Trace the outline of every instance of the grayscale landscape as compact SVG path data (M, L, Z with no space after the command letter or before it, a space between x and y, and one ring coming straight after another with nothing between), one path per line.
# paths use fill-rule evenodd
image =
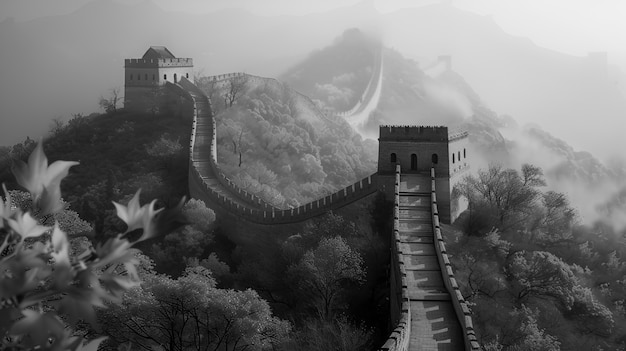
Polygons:
M320 1L182 0L4 0L0 5L0 236L0 350L626 350L626 144L623 137L626 114L626 5L618 1L455 1L361 0Z

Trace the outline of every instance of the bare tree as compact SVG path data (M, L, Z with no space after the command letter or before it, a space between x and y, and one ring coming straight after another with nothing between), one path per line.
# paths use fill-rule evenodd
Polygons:
M244 90L246 86L249 78L245 75L241 75L228 79L228 90L224 96L225 102L225 107L232 107L241 94Z
M99 104L102 109L107 113L116 113L117 111L117 106L119 102L121 99L120 93L120 89L118 88L114 88L110 90L110 94L108 98L100 97L100 101Z
M244 133L244 130L243 125L239 131L238 136L237 135L230 132L230 130L226 130L231 138L231 141L233 145L233 152L234 154L238 154L239 158L239 161L238 166L241 167L242 165L242 156L243 152L242 141L242 137Z

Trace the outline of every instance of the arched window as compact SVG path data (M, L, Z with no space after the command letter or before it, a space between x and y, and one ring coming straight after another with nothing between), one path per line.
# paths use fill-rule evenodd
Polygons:
M467 157L466 154L466 150L464 147L463 153L463 157L466 158Z
M417 156L416 154L412 154L411 157L411 170L417 170Z
M454 165L455 161L455 155L453 152L452 157L452 162Z
M432 162L434 164L438 164L438 155L436 154L432 154L432 158L431 156Z
M175 72L174 77L174 83L177 83L177 75Z
M163 79L166 80L167 80L167 74L164 74Z
M397 158L396 153L391 153L390 160L391 163L395 163L397 162Z

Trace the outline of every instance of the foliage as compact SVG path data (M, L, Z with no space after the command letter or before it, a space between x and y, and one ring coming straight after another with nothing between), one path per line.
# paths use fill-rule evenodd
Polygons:
M285 85L273 80L253 77L247 81L245 89L233 105L219 111L216 115L218 154L220 169L241 187L258 195L278 207L295 207L333 192L375 172L375 144L364 142L344 120L331 116L325 116L307 99ZM210 89L225 91L225 87L211 83ZM205 92L210 87L204 86Z
M373 330L362 324L358 325L353 323L344 315L341 315L331 321L316 319L311 319L306 321L303 326L296 331L289 349L296 349L305 351L326 350L351 351L354 350L368 350L373 348Z
M201 257L208 245L213 241L212 226L215 220L215 214L211 209L207 208L203 201L194 199L190 199L184 206L182 210L185 222L190 224L166 235L161 242L152 244L151 252L159 270L174 275L179 275L185 267L186 258Z
M522 251L514 253L507 267L507 273L512 281L513 294L518 300L523 301L530 297L548 297L557 299L566 309L570 309L574 301L573 288L578 285L577 279L569 266L559 258L549 252L537 251L529 252Z
M464 193L470 196L470 214L465 214L466 233L451 237L451 227L444 231L449 242L448 249L460 288L470 303L477 334L482 344L493 350L578 349L623 349L626 331L622 324L626 320L623 307L625 290L623 285L626 266L622 261L626 254L624 233L602 223L589 227L580 225L566 195L552 191L541 191L539 187L544 185L540 172L536 167L526 166L521 173L493 166L488 170L481 170L478 177L464 182ZM499 221L498 203L509 209L503 224ZM506 206L508 200L523 199L518 206ZM524 184L530 185L524 190Z
M184 274L175 280L164 275L149 274L140 285L129 290L124 296L123 303L101 311L99 315L105 331L116 344L130 343L132 347L148 350L263 350L272 348L283 342L290 330L290 324L272 316L269 305L252 290L241 291L217 289L216 284L209 271L199 266L187 268Z
M2 243L0 247L0 341L3 348L15 349L76 350L95 350L103 338L98 338L83 347L81 337L72 336L72 327L76 327L79 320L95 324L94 306L103 306L105 301L115 302L120 300L122 293L136 283L135 259L129 249L136 243L159 234L160 230L155 227L164 222L159 218L161 210L155 210L154 202L140 207L137 193L127 206L115 203L117 214L127 225L126 231L93 248L89 248L77 256L70 256L70 245L67 236L56 221L53 227L39 224L30 212L53 216L64 209L60 187L61 181L67 176L70 167L75 166L77 162L57 161L49 165L40 142L30 156L27 164L18 162L13 169L17 182L29 191L31 198L30 211L26 212L13 204L10 193L5 189L6 202L0 199L0 214L2 229ZM130 243L124 236L132 231L140 231L141 235L137 241ZM115 271L118 266L123 266L126 274L119 274Z
M479 208L486 209L490 215L488 219L491 225L504 229L520 224L528 219L540 194L537 188L546 185L541 168L527 164L523 164L521 173L512 169L504 169L501 165L491 164L487 170L479 170L477 176L467 176L459 186L459 191L469 202L469 217L474 209Z
M365 276L363 261L359 253L351 249L343 237L337 236L329 238L322 238L316 248L305 253L299 263L290 267L289 274L294 277L298 277L299 287L302 292L311 299L310 303L316 308L319 315L325 319L330 319L333 315L333 311L341 301L341 295L350 284L358 285L363 283Z

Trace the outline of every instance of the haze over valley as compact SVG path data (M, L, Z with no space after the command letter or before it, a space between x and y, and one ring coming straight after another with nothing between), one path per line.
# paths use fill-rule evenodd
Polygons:
M424 349L509 350L626 350L626 143L623 136L626 113L626 50L623 39L626 3L610 0L592 4L584 1L424 0L214 0L3 0L0 7L0 310L0 349L58 348L112 350L142 348L148 350L420 350Z

